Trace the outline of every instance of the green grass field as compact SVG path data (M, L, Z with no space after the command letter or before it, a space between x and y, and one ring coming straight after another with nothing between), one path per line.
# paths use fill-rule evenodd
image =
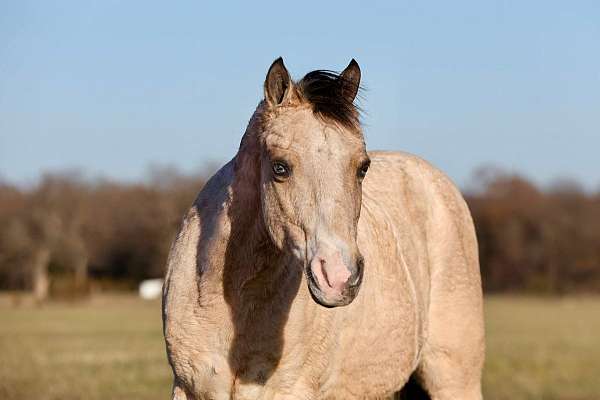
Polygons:
M0 400L22 399L55 400L86 399L167 399L170 391L170 371L167 364L161 334L160 307L158 302L144 302L131 297L106 297L79 304L55 303L40 308L0 306ZM491 297L486 300L487 342L487 360L484 381L485 399L587 400L600 399L600 298L545 299L514 297Z

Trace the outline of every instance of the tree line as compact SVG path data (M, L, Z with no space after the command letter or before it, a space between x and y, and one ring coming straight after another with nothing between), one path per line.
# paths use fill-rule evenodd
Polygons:
M31 290L40 301L50 295L85 295L92 290L113 289L133 289L142 279L162 277L169 248L184 214L205 182L205 174L186 175L170 168L155 168L143 183L128 183L85 179L76 174L46 174L34 187L24 188L0 182L0 290ZM574 182L564 181L547 188L541 188L525 178L514 174L489 171L479 175L476 185L466 192L466 199L471 210L477 231L484 289L488 292L515 291L545 293L600 292L600 193L587 192Z
M523 177L515 174L506 174L498 171L482 175L479 189L467 194L466 198L472 213L478 237L480 261L484 287L485 291L524 291L550 293L600 292L600 192L586 192L576 181L562 180L543 190Z

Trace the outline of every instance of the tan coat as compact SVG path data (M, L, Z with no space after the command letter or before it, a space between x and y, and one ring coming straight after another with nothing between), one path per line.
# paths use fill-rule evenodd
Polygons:
M260 105L243 139L238 155L211 178L188 213L170 252L163 301L164 331L169 359L175 375L173 399L307 399L348 399L381 398L399 391L413 374L434 400L481 399L480 379L484 355L483 312L476 239L468 208L457 189L444 174L419 158L405 153L370 152L371 167L362 184L326 171L364 153L362 140L349 139L349 134L338 125L313 116L298 99L270 114L268 103ZM324 226L341 242L340 260L364 260L364 273L358 294L352 293L349 306L324 308L309 288L306 271L321 242L333 243L322 229L309 226ZM277 145L293 153L296 145L304 151L289 182L269 184L269 173L264 167L274 133L286 131L294 138L286 145ZM305 183L291 182L310 172L297 166L300 161L312 165L320 163L321 177L332 177L321 185L315 169ZM358 197L358 222L338 211ZM297 221L315 207L322 211L309 221ZM293 198L285 197L299 185L307 185ZM319 158L323 148L337 149ZM320 216L326 210L335 217Z

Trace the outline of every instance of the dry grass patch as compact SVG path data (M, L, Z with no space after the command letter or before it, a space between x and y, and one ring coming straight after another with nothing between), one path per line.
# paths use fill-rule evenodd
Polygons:
M28 306L14 308L7 302L0 302L0 400L29 399L48 400L101 399L168 399L170 390L171 377L165 354L161 332L160 307L159 302L144 302L132 297L111 296L77 304L55 303L39 308ZM486 313L488 346L484 385L485 399L490 400L591 400L600 398L600 298L578 298L550 299L499 296L486 298Z

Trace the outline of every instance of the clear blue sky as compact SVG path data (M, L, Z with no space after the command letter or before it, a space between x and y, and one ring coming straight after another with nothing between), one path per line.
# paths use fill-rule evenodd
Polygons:
M443 169L461 185L466 185L474 168L487 163L524 173L544 184L558 177L573 177L592 189L600 186L600 1L439 1L340 2L328 1L265 2L251 1L204 6L200 2L106 1L0 1L0 176L17 183L32 183L43 171L79 167L92 174L127 180L142 179L150 163L171 164L190 172L210 162L225 162L235 154L242 132L261 95L265 73L272 60L281 55L296 79L314 68L341 70L353 56L361 64L364 85L368 88L363 102L366 139L369 149L401 149L421 155Z

